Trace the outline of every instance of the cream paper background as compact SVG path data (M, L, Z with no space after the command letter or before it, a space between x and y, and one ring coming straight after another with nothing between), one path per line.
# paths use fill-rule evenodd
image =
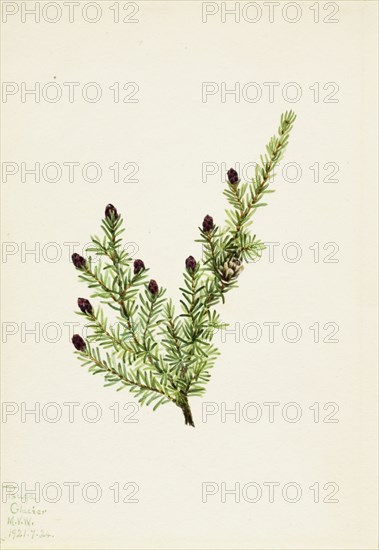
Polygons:
M19 93L3 103L3 162L97 162L104 168L100 183L86 183L80 176L71 184L65 174L59 183L20 181L19 174L2 183L4 241L31 248L57 242L63 254L56 262L18 252L3 258L3 323L17 323L18 332L3 343L3 401L27 405L56 402L64 412L60 422L34 421L30 415L22 423L20 412L3 420L3 482L56 483L65 491L58 503L30 503L47 512L42 516L11 513L10 502L4 503L1 522L3 548L100 549L147 548L288 549L376 549L375 417L376 399L375 368L375 286L376 230L375 41L377 6L375 2L340 2L337 24L314 23L310 3L299 2L303 16L293 25L279 16L270 24L266 10L259 23L221 21L220 13L201 23L201 2L140 2L137 24L114 24L109 2L102 2L102 20L92 25L78 17L74 23L22 23L18 14L2 25L3 81L32 83L99 82L104 94L98 104L64 99L56 103L21 101ZM192 400L196 429L185 428L179 410L169 405L154 413L146 407L135 415L139 423L122 423L124 404L134 401L130 394L103 388L101 377L90 377L74 357L66 323L82 320L74 314L76 297L87 293L70 264L67 243L78 242L77 251L97 232L105 204L113 202L126 218L126 241L135 242L152 275L177 299L184 257L201 253L194 241L197 226L207 212L222 220L224 208L220 173L202 184L202 162L225 162L227 166L258 160L283 111L293 108L298 116L284 160L302 166L302 180L289 184L279 174L268 207L256 213L254 232L265 241L280 243L273 264L265 257L245 270L238 289L229 295L221 317L232 325L257 322L266 332L256 344L228 334L224 342L217 336L221 353L204 401L220 406L258 402L263 410L262 419L255 423L215 414L202 423L202 400ZM220 94L201 102L201 82L259 82L264 94L259 102L220 101ZM219 493L202 503L202 482L234 484L259 483L264 493L259 503L236 502L232 494L223 503ZM264 321L297 322L304 332L299 342L290 345L279 335L269 344ZM109 85L133 81L139 83L139 104L113 103ZM114 183L108 167L117 161L139 163L138 183ZM314 343L310 326L319 321L321 327L328 322L339 323L338 344ZM327 481L339 484L338 503L314 503L309 487L319 481L321 489ZM338 183L315 183L309 166L333 161L339 165ZM330 401L339 404L338 423L314 422L309 407L317 401L321 408ZM138 503L113 503L111 484L138 483ZM310 85L324 83L338 83L337 103L314 102ZM54 537L30 539L30 528L20 525L13 539L9 517L32 518L37 533L48 532ZM303 496L297 504L284 501L280 491L287 482L298 482ZM286 82L297 82L304 92L296 104L284 100L280 92ZM294 264L283 260L281 252L287 242L300 243L303 258ZM303 409L298 423L285 422L280 413L287 402L297 402ZM97 504L84 501L81 490L87 482L99 483L103 493ZM80 411L89 402L97 402L103 415L97 423L84 422ZM50 327L47 339L21 335L22 327ZM338 263L323 263L328 241L339 245ZM274 422L270 424L264 402L280 402ZM272 104L262 82L280 82ZM281 483L273 503L269 503L266 482ZM80 483L74 502L69 503L66 482ZM69 423L66 402L79 402L74 422ZM320 242L321 261L317 263L308 247ZM111 407L117 401L121 409L121 422L114 422ZM63 334L53 343L56 333L49 323L56 323ZM321 19L331 10L319 3ZM45 253L54 258L54 245Z

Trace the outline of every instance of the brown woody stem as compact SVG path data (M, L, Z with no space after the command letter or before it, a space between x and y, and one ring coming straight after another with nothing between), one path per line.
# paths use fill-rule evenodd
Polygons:
M190 406L188 400L187 396L183 395L179 402L177 402L177 405L182 409L185 421L185 424L190 426L195 427Z

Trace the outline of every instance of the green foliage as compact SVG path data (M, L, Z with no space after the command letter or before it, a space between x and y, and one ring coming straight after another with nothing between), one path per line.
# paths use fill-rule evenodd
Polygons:
M182 286L181 313L177 314L172 299L166 299L164 288L154 293L147 285L148 269L142 269L137 273L133 272L132 260L124 249L121 236L124 230L122 218L112 206L101 223L102 237L91 236L92 246L89 250L95 254L97 258L88 258L84 267L78 268L80 278L92 292L91 296L99 299L100 303L116 312L117 323L112 327L101 305L91 312L79 313L85 316L90 334L87 338L85 349L77 352L82 363L94 374L104 374L105 386L118 385L118 391L126 387L135 395L140 404L153 405L154 410L164 403L172 402L182 409L186 424L194 425L188 400L189 396L203 396L219 351L212 343L215 332L224 326L215 308L219 302L225 300L225 294L237 285L244 263L258 259L265 245L249 231L254 213L265 204L262 200L270 191L269 181L283 156L296 115L291 111L282 114L277 136L272 137L256 168L254 177L250 183L227 183L223 192L230 206L226 213L225 227L214 226L208 231L201 228L199 240L203 247L203 260L197 262L194 268L186 267Z

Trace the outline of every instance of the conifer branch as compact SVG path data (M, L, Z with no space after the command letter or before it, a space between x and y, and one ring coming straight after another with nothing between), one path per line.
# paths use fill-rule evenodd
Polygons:
M71 258L79 273L79 277L93 292L92 297L98 298L118 314L119 323L113 328L99 305L95 311L88 299L78 298L78 308L88 322L87 327L91 332L86 341L76 333L72 340L81 361L92 374L104 374L106 386L118 384L120 389L128 387L141 404L154 405L154 410L164 403L172 402L182 410L186 425L194 426L189 397L203 396L219 351L212 343L215 330L224 326L215 307L220 301L224 302L226 293L236 287L244 264L260 256L265 245L247 230L252 223L252 217L258 208L266 204L260 201L270 192L269 181L278 163L282 159L296 115L291 111L282 114L277 136L272 137L250 183L241 183L237 172L232 168L228 171L226 188L223 192L231 208L226 211L226 225L222 228L214 224L212 216L206 215L200 228L200 237L197 241L203 245L203 260L197 262L193 256L186 258L181 302L182 314L176 315L172 300L165 300L165 289L159 287L155 280L146 281L148 270L141 259L132 260L122 246L123 220L113 205L107 205L102 223L103 238L93 236L91 251L96 253L99 262L95 265L91 258L86 259L75 253ZM107 356L102 358L99 348L92 345L95 341Z

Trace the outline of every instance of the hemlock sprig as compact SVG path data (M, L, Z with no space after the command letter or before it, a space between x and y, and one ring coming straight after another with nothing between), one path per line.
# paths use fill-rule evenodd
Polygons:
M230 206L226 211L227 218L224 227L219 226L208 213L199 228L200 236L197 240L203 247L203 259L199 260L190 255L185 260L180 304L181 312L177 313L172 300L166 297L166 290L154 279L148 279L149 270L142 259L132 260L122 245L123 217L112 204L107 204L102 222L102 237L91 236L92 245L89 251L96 254L97 262L74 253L71 258L81 281L87 284L92 296L100 304L95 308L87 298L78 298L79 314L85 317L89 334L85 341L78 333L73 336L72 341L81 362L93 374L103 374L106 386L116 385L118 391L127 387L141 404L152 405L154 410L166 403L173 403L182 410L186 425L194 426L189 399L196 396L203 396L219 351L212 343L215 330L224 327L215 308L220 301L224 302L226 293L236 286L245 264L258 258L266 246L249 231L256 209L266 205L262 200L266 194L273 192L269 187L270 179L283 156L296 116L291 110L282 114L278 134L272 137L260 159L251 182L242 184L236 169L230 168L227 173L226 187L223 192ZM103 307L111 308L115 312L117 323L111 326Z

